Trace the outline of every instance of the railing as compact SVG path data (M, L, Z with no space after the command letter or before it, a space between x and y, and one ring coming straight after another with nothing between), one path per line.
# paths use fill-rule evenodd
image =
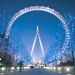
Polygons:
M74 70L74 67L72 66L64 66L66 67L58 66L51 66L49 67L44 67L45 69L53 71L59 71L66 72L70 72Z
M53 66L49 67L41 67L50 71L65 72L73 72L74 67L72 66L64 66L66 67L58 66ZM12 72L19 71L19 72L23 70L27 70L30 69L30 66L21 67L17 66L19 67L9 67L11 68L7 67L0 67L0 74L4 74L10 72Z
M11 68L7 67L0 67L0 75L10 72L12 72L24 70L30 69L30 67L28 66L24 67L9 67Z

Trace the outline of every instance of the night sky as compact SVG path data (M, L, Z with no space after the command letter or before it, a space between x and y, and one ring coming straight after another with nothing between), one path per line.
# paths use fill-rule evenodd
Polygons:
M56 17L46 12L38 11L32 11L34 12L30 12L23 15L16 20L13 25L11 29L10 37L10 41L11 40L13 44L11 45L15 48L14 49L18 46L19 41L24 46L24 50L25 49L30 53L33 42L36 32L36 27L39 26L40 34L42 42L44 47L45 52L45 54L54 40L55 40L56 34L55 32L59 30L61 34L63 31L64 36L62 36L63 40L65 39L65 34L64 29L60 26L58 25L60 22ZM64 16L66 14L70 12L74 17L75 15L75 0L0 0L0 10L5 10L6 12L6 16L10 16L11 17L20 10L25 8L26 7L35 6L39 5L37 6L44 6L52 8L59 12L60 14ZM14 38L15 36L16 38ZM14 43L13 41L14 39ZM63 45L62 43L61 45ZM39 54L41 54L40 52ZM16 40L17 39L17 42ZM36 48L35 49L36 51Z
M8 15L13 16L14 14L15 13L19 11L21 9L26 8L24 7L34 6L36 5L43 6L41 5L46 6L52 8L58 11L63 15L66 13L70 12L74 15L75 15L74 11L75 13L75 8L74 10L75 6L75 0L0 0L0 9L3 9L1 10L5 9L6 10Z

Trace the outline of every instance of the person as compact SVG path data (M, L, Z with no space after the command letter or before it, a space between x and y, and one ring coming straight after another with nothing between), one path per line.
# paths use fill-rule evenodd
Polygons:
M19 73L22 69L22 61L20 61L20 68Z

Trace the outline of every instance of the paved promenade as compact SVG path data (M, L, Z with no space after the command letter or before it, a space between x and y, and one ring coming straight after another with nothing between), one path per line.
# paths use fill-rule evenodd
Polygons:
M27 69L29 70L24 70L20 72L16 71L17 72L7 72L4 74L3 75L75 75L72 73L63 73L54 71L50 71L45 69ZM1 74L0 75L2 75L2 72Z

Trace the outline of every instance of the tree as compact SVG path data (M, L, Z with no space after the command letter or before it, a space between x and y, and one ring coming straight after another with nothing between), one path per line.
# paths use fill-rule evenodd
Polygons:
M50 47L50 46L45 58L46 59L46 61L50 62L49 61L52 61L53 60L53 55L52 54L56 55L55 58L59 55L59 52L62 52L60 51L63 44L64 42L65 37L63 37L65 34L63 32L59 32L62 31L59 29L59 30L54 31L55 38ZM74 49L75 49L74 45L75 46L74 40L75 41L75 35L74 34L75 34L75 17L73 16L70 13L66 14L64 16L67 22L70 31L70 41L68 47L67 47L67 50L69 50L72 51L73 62L74 61L74 52L75 50ZM58 25L62 27L64 31L64 28L63 26L62 23L60 23ZM62 55L62 57L66 54L66 51L65 54ZM57 52L58 52L58 55ZM63 58L62 58L63 61ZM59 52L58 51L59 50ZM67 52L67 53L69 53ZM63 38L62 37L63 37Z

